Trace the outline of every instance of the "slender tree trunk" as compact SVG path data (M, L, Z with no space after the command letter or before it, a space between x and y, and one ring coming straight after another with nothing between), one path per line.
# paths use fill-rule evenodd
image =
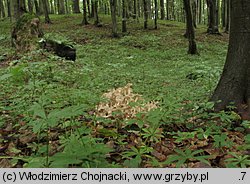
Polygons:
M126 24L127 20L127 16L126 18L127 13L126 10L127 12L126 3L125 1L127 0L122 0L122 31L123 33L127 32L127 22Z
M34 0L35 10L37 15L38 15L42 14L40 12L38 0Z
M158 0L154 0L155 8L155 15L154 19L155 17L154 22L155 26L154 24L156 30L158 27L157 21L158 19Z
M226 13L225 0L222 0L221 12L221 16L222 26L224 29L226 24L225 22L226 18L225 19L226 14L225 11Z
M50 3L50 14L55 14L55 10L53 2L53 0L50 0L49 5Z
M219 34L218 19L218 10L217 5L218 5L217 1L219 0L207 0L207 4L209 9L209 25L207 31L207 33L212 34Z
M64 0L58 0L58 14L65 14L66 10L65 12L65 4Z
M11 5L10 0L6 0L7 8L8 17L12 18L10 17L12 16L11 9Z
M94 18L94 21L95 19L94 25L98 27L101 26L100 21L99 23L98 9L98 1L93 1L95 2L91 1L95 4L93 4Z
M39 13L40 15L44 14L44 11L43 0L39 0Z
M91 5L90 0L85 1L87 2L87 3L88 17L90 18L94 18L92 16L91 8Z
M73 8L73 13L81 13L80 10L79 0L73 0L73 5L72 10Z
M161 20L164 20L165 16L165 11L164 0L160 0L160 10L161 16Z
M83 0L83 16L82 25L88 25L89 24L87 18L87 9L86 0Z
M116 5L117 3L116 10L116 15L119 17L121 17L121 0L115 0L117 1Z
M195 34L193 22L192 10L191 7L190 0L183 0L184 2L184 7L186 14L186 22L187 36L189 40L189 47L188 54L198 54L197 49L196 43L195 40Z
M193 24L194 28L197 28L196 20L197 16L197 7L196 0L192 0L192 5L191 3L192 10Z
M212 101L216 102L215 106L215 110L218 111L225 109L228 105L232 105L232 102L236 106L241 115L250 121L250 51L250 26L249 22L250 12L250 0L231 0L232 5L231 10L229 47L228 50L225 66L219 82L217 86L211 99Z
M49 7L49 5L47 0L43 0L43 6L45 17L45 23L50 24L51 22L49 15L48 5Z
M1 12L0 15L1 13L0 17L1 15L4 19L6 17L5 13L5 9L4 5L3 0L0 0L0 7L1 11L0 9Z
M172 19L175 20L176 20L175 11L175 0L172 0Z
M169 19L169 0L166 0L166 11L167 17L166 17L168 21Z
M133 0L133 19L136 19L137 17L137 0Z
M230 5L231 1L230 3L231 0L227 0L225 1L226 3L226 22L225 29L225 33L228 33L229 32L230 18Z
M66 14L69 14L70 10L69 9L68 0L65 0L64 2L65 6L65 10Z
M117 27L116 12L117 14L116 10L117 4L117 0L110 0L111 15L112 21L112 36L114 37L118 37Z
M91 0L91 11L90 18L93 18L95 13L95 0Z
M28 0L28 9L30 13L33 13L33 0Z
M149 2L147 0L143 0L144 12L144 29L147 29L148 27L148 6L147 2Z

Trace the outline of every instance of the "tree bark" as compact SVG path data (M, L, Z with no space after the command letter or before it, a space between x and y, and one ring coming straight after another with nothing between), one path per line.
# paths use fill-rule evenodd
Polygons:
M40 15L40 12L38 0L34 0L34 3L37 16L38 15Z
M226 8L226 22L225 29L225 33L228 33L229 32L230 18L230 5L231 1L230 3L231 0L227 0L225 1L226 5L225 4Z
M126 24L127 20L127 16L126 18L127 13L126 2L125 1L127 0L122 0L122 32L125 33L127 32L127 22Z
M28 9L30 13L33 13L33 7L34 3L33 5L33 0L28 0Z
M51 22L49 15L49 7L48 9L49 5L47 0L43 0L43 6L45 18L45 23L50 24Z
M94 23L95 26L100 27L101 25L99 21L98 10L98 1L95 0L91 2L94 3L93 6L94 20L95 20Z
M53 1L54 0L50 0L49 5L50 3L50 14L54 14L55 12Z
M218 6L216 5L218 5L217 1L219 0L207 0L207 4L209 11L209 16L208 20L209 24L207 31L207 33L212 34L219 34L218 17Z
M44 13L44 11L43 0L39 0L39 15L45 14Z
M73 5L72 10L73 8L73 13L81 13L80 10L79 0L73 0Z
M229 46L225 65L219 82L210 100L216 102L215 106L215 110L218 111L225 109L229 104L230 106L232 102L242 114L242 115L246 115L250 116L250 51L250 26L249 22L250 14L250 0L231 0L230 31Z
M116 12L117 14L116 10L117 4L117 0L110 0L111 15L112 21L112 36L114 37L118 37L117 27Z
M164 20L165 16L165 11L164 0L160 0L160 10L161 16L161 20Z
M58 0L58 14L65 14L65 4L64 0Z
M194 28L197 28L196 20L197 18L197 4L196 0L192 0L191 6L192 10L193 24Z
M87 6L86 8L87 4L86 6L86 0L83 0L83 16L82 25L88 25L89 24L87 18Z
M144 29L147 29L148 27L148 5L147 0L143 0L144 14Z
M5 14L5 10L3 0L0 0L0 15L1 13L0 18L2 16L4 19L6 15Z
M169 19L169 0L166 0L166 11L167 17L166 17L168 21Z
M188 54L198 54L197 49L195 38L195 34L193 22L192 8L191 7L190 0L184 0L184 7L186 14L186 33L189 40L189 45Z
M158 0L154 0L155 8L155 16L154 14L155 18L154 16L155 20L154 18L155 29L159 28L158 27L157 21L158 19Z

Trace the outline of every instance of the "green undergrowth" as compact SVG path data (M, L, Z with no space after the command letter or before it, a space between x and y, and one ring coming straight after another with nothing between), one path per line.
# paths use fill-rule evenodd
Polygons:
M142 19L139 24L134 20L130 19L128 23L129 33L117 39L112 39L110 31L111 27L109 17L101 15L103 27L97 28L92 25L80 26L81 15L68 15L66 16L52 16L53 25L42 25L45 33L61 35L73 42L77 50L77 58L75 62L65 60L43 50L38 50L20 56L11 48L9 42L10 24L8 20L0 22L1 33L0 42L0 142L2 152L0 156L0 166L5 167L203 167L207 166L216 167L249 167L249 157L246 153L249 148L250 137L245 133L245 129L250 127L248 121L243 122L237 114L233 112L233 105L230 111L217 113L213 113L213 104L208 101L219 79L225 59L227 50L227 35L219 36L206 35L204 26L200 25L197 31L197 40L199 55L191 56L187 54L187 41L183 36L185 29L185 24L171 21L160 21L159 30L142 30ZM147 113L140 113L135 117L129 120L120 118L119 114L124 112L115 112L113 118L107 118L95 116L96 105L103 101L102 94L113 88L123 87L131 82L134 93L140 94L147 102L154 101L158 103L158 108Z

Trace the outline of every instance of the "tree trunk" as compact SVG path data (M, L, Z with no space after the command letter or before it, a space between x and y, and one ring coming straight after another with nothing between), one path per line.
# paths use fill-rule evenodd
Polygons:
M82 25L88 25L89 24L87 18L87 6L86 8L87 4L86 6L86 0L83 0L83 16Z
M160 0L160 10L161 16L161 20L164 20L165 16L165 10L164 6L165 8L164 4L164 0Z
M58 14L65 14L65 4L64 0L58 0Z
M229 31L230 17L230 5L231 1L230 3L231 0L225 0L226 6L225 4L226 8L226 22L225 29L225 33L228 33Z
M81 13L80 10L79 0L73 0L73 4L72 9L73 9L73 13Z
M94 17L95 7L95 0L91 0L91 11L90 18L93 18Z
M139 0L134 0L133 3L133 19L136 19L137 17L137 1Z
M148 5L147 0L143 0L144 14L144 29L147 29L148 27Z
M43 0L43 6L45 17L45 23L50 24L51 22L49 15L49 8L48 10L49 5L47 0Z
M169 0L166 0L166 19L169 20Z
M221 11L221 15L222 27L225 28L226 23L225 23L226 9L225 4L225 0L222 0Z
M39 0L39 15L45 14L44 13L44 11L43 0Z
M158 27L157 21L158 19L158 0L154 0L155 8L155 16L154 14L155 18L154 16L155 20L154 18L155 29L159 28Z
M94 23L95 26L100 27L101 25L99 21L98 10L98 1L93 1L95 2L92 1L93 4L94 2L93 6L94 20L95 20Z
M6 15L5 14L5 9L4 5L3 0L0 0L0 15L1 13L0 18L2 16L4 19Z
M50 14L55 14L54 3L53 5L53 0L50 0L49 5L50 3Z
M11 5L10 0L6 0L7 8L8 17L12 18L10 17L12 16L11 9Z
M232 102L236 106L239 111L249 119L250 117L250 51L250 26L249 22L250 12L250 0L231 0L232 5L231 8L230 31L229 46L226 61L222 75L212 97L211 96L211 101L216 102L215 106L215 110L218 111L225 109L228 105L232 105Z
M123 33L127 32L127 28L126 23L127 25L126 21L127 23L127 16L126 18L127 13L126 10L127 12L126 3L125 1L127 0L122 0L122 31Z
M28 0L28 9L30 13L33 13L33 0Z
M209 21L209 26L207 30L207 33L212 34L219 34L218 19L218 6L217 8L218 3L216 2L219 0L207 0L207 4L209 9L209 18L208 23Z
M190 2L190 0L184 0L184 7L186 14L186 33L189 40L189 47L188 54L198 54L197 49L196 43L195 40L195 35L193 21L192 10Z
M91 6L90 8L91 4L90 6L90 0L86 0L88 13L89 18L93 18L91 16Z
M117 4L117 0L110 0L111 15L112 21L112 36L114 37L118 37L117 27L116 12L117 14L116 10Z
M192 10L193 24L194 28L197 28L196 20L197 16L197 4L196 0L192 0L192 5L191 3Z

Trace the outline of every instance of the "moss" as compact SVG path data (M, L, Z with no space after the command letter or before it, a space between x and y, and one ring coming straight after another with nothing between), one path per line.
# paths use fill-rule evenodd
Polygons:
M37 15L29 13L26 13L22 15L17 21L15 26L17 30L22 29L24 25L31 22L32 20L32 19L36 18L40 19L39 18Z
M74 43L66 37L62 35L54 33L48 33L44 35L44 39L48 42L52 41L53 42L57 43L58 44L62 44L66 46L68 46L72 48L73 48Z

